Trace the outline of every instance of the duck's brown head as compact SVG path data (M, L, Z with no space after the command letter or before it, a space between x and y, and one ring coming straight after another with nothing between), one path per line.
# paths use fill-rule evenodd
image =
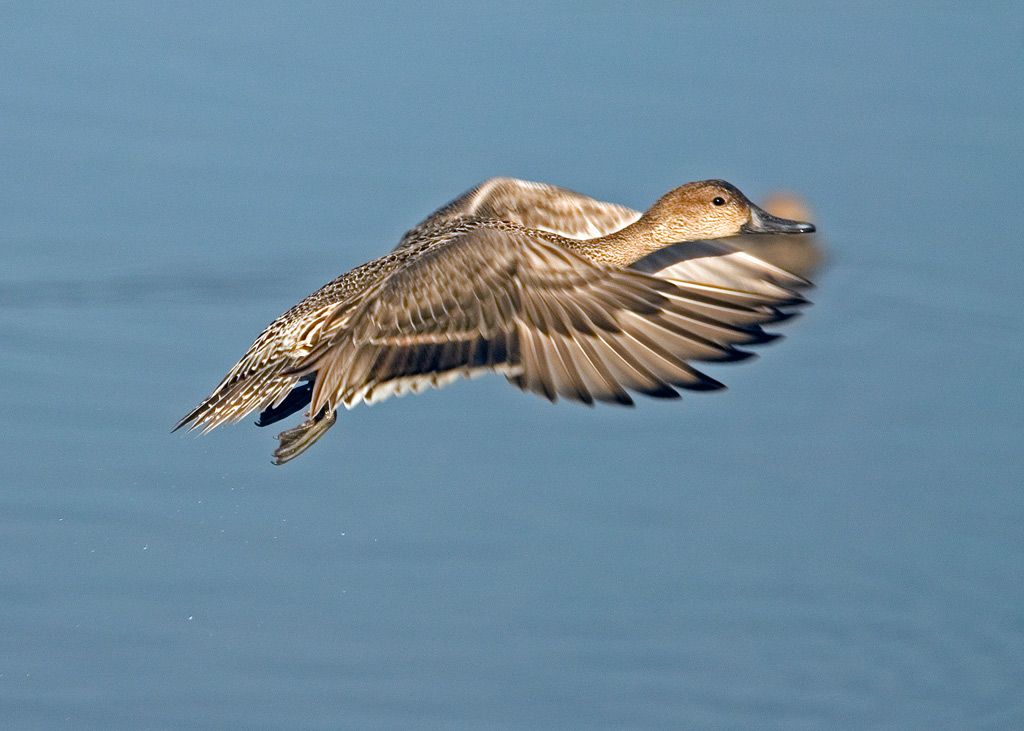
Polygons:
M816 230L812 224L773 216L754 204L737 188L724 180L707 180L687 184L674 189L657 201L644 215L650 225L657 230L657 237L667 243L681 241L718 238L745 233L809 233Z

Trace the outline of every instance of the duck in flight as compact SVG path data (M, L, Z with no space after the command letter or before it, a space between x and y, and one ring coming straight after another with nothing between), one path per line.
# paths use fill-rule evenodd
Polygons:
M745 233L810 233L814 225L772 216L749 201L736 187L722 180L696 181L671 190L643 213L554 186L507 178L492 178L442 208L406 233L393 251L349 271L298 303L271 323L214 391L176 425L205 432L260 410L259 426L268 426L306 407L306 421L281 433L273 461L281 465L302 453L334 424L339 406L350 408L488 372L499 372L517 387L555 401L560 397L587 404L602 402L632 405L631 392L662 398L678 398L676 389L707 390L725 387L689 365L691 361L735 361L752 355L736 347L773 340L760 326L790 317L808 281L714 239Z

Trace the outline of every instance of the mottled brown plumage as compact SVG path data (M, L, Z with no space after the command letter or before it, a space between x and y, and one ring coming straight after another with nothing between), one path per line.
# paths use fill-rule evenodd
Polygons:
M553 186L502 178L490 180L436 212L405 235L396 249L339 277L273 321L209 397L178 424L207 431L261 409L261 424L273 423L309 403L306 422L281 434L276 463L295 458L334 424L337 407L368 403L488 371L499 372L520 388L548 398L632 404L629 391L660 397L679 396L674 388L711 389L723 386L690 366L687 361L737 360L748 355L734 347L771 339L759 326L780 318L780 307L802 301L796 291L805 281L717 242L697 241L688 248L678 242L755 231L808 231L814 227L768 216L724 180L693 183L670 191L643 215Z

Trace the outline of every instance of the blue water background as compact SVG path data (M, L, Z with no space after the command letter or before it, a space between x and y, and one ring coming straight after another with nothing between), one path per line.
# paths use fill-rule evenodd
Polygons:
M11 3L0 8L0 542L0 727L7 729L1024 729L1024 426L1021 202L1024 194L1024 10L1019 3L791 3L449 3L417 9L405 4L281 3ZM710 368L731 390L629 409L552 406L489 377L347 413L312 451L282 469L270 465L273 432L244 423L195 439L168 430L210 390L270 319L336 275L391 248L404 230L441 204L492 174L542 180L640 208L681 182L720 176L755 198L785 187L809 199L830 259L812 296L816 304L754 363Z

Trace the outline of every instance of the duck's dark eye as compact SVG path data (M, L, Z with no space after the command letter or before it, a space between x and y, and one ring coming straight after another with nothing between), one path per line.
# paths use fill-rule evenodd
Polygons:
M725 200L723 197L720 196L716 197L712 200L713 205L718 206L720 206L725 204Z

